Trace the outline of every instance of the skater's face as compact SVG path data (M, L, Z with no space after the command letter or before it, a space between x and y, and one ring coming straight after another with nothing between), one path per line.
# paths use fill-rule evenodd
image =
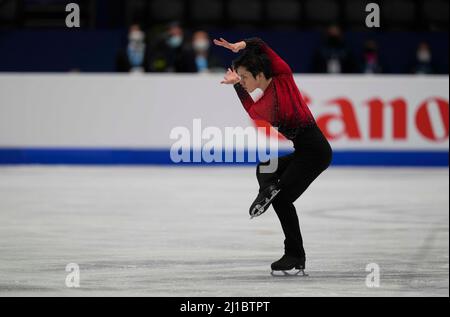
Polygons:
M255 78L252 73L248 71L245 67L241 66L239 66L236 71L240 77L241 78L240 83L246 91L250 93L254 91L256 88L260 88L264 90L267 85L268 80L266 78L262 72L258 74L257 74Z

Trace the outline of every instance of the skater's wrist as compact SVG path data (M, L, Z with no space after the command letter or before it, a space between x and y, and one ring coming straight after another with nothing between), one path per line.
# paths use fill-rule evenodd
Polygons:
M235 44L237 45L239 50L243 50L245 49L247 45L245 41L241 41Z

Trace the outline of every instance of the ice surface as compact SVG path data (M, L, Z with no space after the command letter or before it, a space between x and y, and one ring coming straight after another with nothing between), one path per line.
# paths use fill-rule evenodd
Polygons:
M270 276L270 263L280 258L283 252L283 235L277 218L272 208L259 218L249 220L248 209L257 192L255 169L246 167L231 168L109 167L4 167L0 168L0 296L303 296L449 296L449 168L409 169L405 168L330 168L319 177L296 203L307 253L307 272L311 276L304 278L278 278ZM77 263L80 268L80 288L67 288L65 284L67 263ZM371 262L380 266L380 288L366 287L366 266Z

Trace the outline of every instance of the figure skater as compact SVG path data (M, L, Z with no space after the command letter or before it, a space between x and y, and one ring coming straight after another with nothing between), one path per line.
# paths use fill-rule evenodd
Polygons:
M258 38L252 38L234 43L230 43L224 39L214 40L216 45L229 49L235 53L242 52L225 74L222 84L233 84L239 98L250 117L255 120L263 120L270 123L280 133L293 142L295 151L287 156L278 157L278 163L275 173L264 173L262 167L267 166L270 162L263 162L257 165L257 179L260 187L258 196L250 207L250 216L255 217L261 215L272 205L280 221L285 236L284 247L284 256L271 265L272 273L279 271L289 274L289 270L296 269L304 274L306 257L299 222L294 203L320 174L330 166L332 159L332 149L329 143L317 125L294 80L292 71L285 61L278 56L265 42ZM254 101L250 95L256 88L260 88L264 93L260 100Z

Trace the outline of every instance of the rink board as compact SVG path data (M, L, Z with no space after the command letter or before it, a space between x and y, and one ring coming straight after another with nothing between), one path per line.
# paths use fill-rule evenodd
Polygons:
M260 147L260 142L278 142L278 156L292 152L292 142L260 134L255 138L248 137L242 144L232 142L225 129L256 129L261 123L252 121L245 112L232 88L219 84L222 76L164 75L100 75L6 74L0 76L0 164L90 164L223 165L251 165L260 160L218 160L210 162L201 155L205 144L213 145L215 151L225 158L225 153L248 153ZM295 78L319 126L329 140L334 152L332 165L391 166L448 166L449 133L448 102L449 76L340 76L296 75ZM169 152L175 146L180 146L199 159L175 163ZM177 132L188 131L188 137L182 139Z
M0 164L42 164L46 165L61 164L88 165L174 165L167 150L131 150L109 149L86 149L82 150L78 149L2 149L0 152ZM416 166L430 166L443 167L448 166L448 152L442 151L431 152L429 151L342 151L336 150L333 155L332 165L339 166L407 166L411 167ZM201 161L203 162L188 162L176 163L176 165L219 165L223 166L230 165L255 165L258 163L245 161L243 162L216 162L212 163ZM278 155L286 155L290 153L289 151L280 151ZM247 157L247 153L244 153L245 157Z

